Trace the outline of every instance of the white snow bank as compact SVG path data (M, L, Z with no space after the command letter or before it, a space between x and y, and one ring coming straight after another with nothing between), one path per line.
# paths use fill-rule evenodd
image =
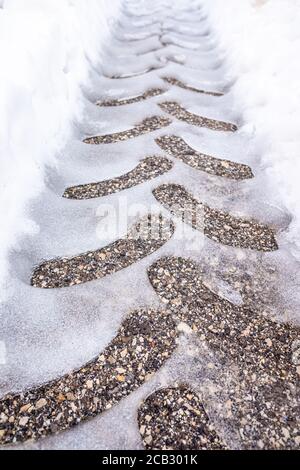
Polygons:
M230 78L234 80L232 91L236 104L242 110L244 123L256 140L261 158L261 164L270 193L270 197L275 203L292 215L292 221L287 236L294 254L300 259L300 186L299 182L300 172L300 65L298 60L300 47L300 0L203 0L203 4L208 13L211 25L218 36L221 45L228 60Z
M36 230L26 212L26 205L29 199L37 195L44 188L45 170L47 166L55 165L55 154L71 135L73 120L81 114L83 100L81 85L87 81L90 67L99 61L102 46L108 35L113 19L117 12L120 0L0 0L0 194L0 216L2 224L0 235L0 281L7 270L6 258L9 248L17 243L18 234L28 231Z

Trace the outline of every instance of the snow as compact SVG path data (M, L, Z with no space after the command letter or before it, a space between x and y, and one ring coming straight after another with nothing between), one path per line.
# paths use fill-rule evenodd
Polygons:
M162 154L153 137L167 133L176 134L184 130L199 149L203 146L209 149L213 144L223 149L225 145L242 148L244 144L243 136L215 136L208 130L201 130L175 120L169 128L131 140L104 146L90 146L81 142L84 136L99 132L114 132L122 126L129 128L146 117L163 114L156 102L162 101L160 96L121 108L101 108L92 104L109 96L124 97L139 94L150 88L166 86L154 71L144 76L114 80L107 78L105 72L109 64L112 73L119 65L119 54L129 53L130 58L140 47L140 43L124 44L113 35L105 49L100 71L96 66L90 71L89 85L84 87L83 110L77 119L75 135L70 135L62 149L56 152L57 158L51 171L47 171L47 183L38 197L30 204L31 218L39 227L39 231L27 237L21 237L18 250L14 250L9 258L11 269L10 281L12 285L9 299L1 307L0 339L5 339L6 362L1 368L0 395L45 382L79 367L93 358L110 342L118 330L123 319L130 311L142 307L155 307L160 303L147 278L147 268L158 258L165 255L190 255L196 258L205 241L204 255L220 249L217 244L186 226L181 227L177 222L177 230L172 239L159 251L124 270L95 282L64 289L43 290L31 288L29 282L33 267L43 260L63 256L69 256L99 248L121 235L107 230L107 218L103 218L103 211L110 208L111 214L123 212L120 204L125 196L131 225L134 209L143 213L160 210L169 218L169 213L160 206L150 191L164 182L189 183L190 190L206 202L211 203L216 185L223 189L224 184L196 171L179 161L174 162L174 169L161 177L130 189L104 198L82 201L72 201L61 197L66 187L91 181L98 181L126 173L148 155ZM165 76L176 76L192 83L200 85L208 83L209 88L214 88L214 81L222 86L222 69L214 73L208 70L185 69L180 65L169 63L163 69ZM181 99L184 106L194 106L195 102L190 93L177 87L173 87L164 95L164 99ZM198 95L196 111L209 113L216 109L214 97ZM226 97L220 103L223 118L236 118ZM141 70L150 65L157 55L146 55L138 60L138 65ZM234 296L230 289L216 280L214 286L226 296ZM129 59L124 71L130 73L136 70L137 64ZM154 40L150 38L143 42L143 48L151 49ZM123 18L124 30L132 28L130 19ZM194 51L186 52L187 60L192 60ZM203 63L209 65L210 59L204 54ZM228 247L228 256L232 258L233 249ZM174 53L178 53L178 48L174 47Z
M249 0L203 0L213 34L202 41L209 45L218 40L224 50L212 57L205 52L185 51L176 46L169 46L168 54L184 56L187 66L168 62L159 74L151 72L144 76L114 80L107 77L110 73L133 73L163 62L166 51L155 51L135 60L135 54L157 47L157 38L149 38L142 42L123 43L116 34L108 37L118 11L118 1L90 0L5 0L0 11L0 60L7 65L0 70L0 96L1 194L0 213L6 226L0 235L0 262L3 275L9 249L11 291L8 301L1 306L0 337L0 359L1 369L0 396L45 382L79 367L100 353L116 334L122 321L130 311L142 307L159 307L159 301L147 278L147 268L157 259L166 255L190 257L202 266L204 283L214 291L239 306L245 300L236 286L228 281L228 271L235 269L263 284L264 298L262 302L266 315L276 309L278 283L285 290L285 297L279 300L286 317L296 315L292 303L294 284L288 287L286 280L286 249L297 246L297 228L300 218L296 208L297 186L296 155L299 137L296 133L297 113L296 63L285 57L296 58L295 23L297 2L275 0L256 8ZM189 191L204 203L248 218L252 216L282 229L279 251L265 255L218 244L177 221L175 235L162 249L126 269L100 280L64 289L45 290L35 289L29 285L32 269L44 259L73 255L99 248L123 234L112 232L104 214L107 209L122 215L124 197L127 208L132 209L138 200L143 213L160 210L167 218L171 215L154 200L151 190L161 183L174 183L188 186ZM144 397L158 386L173 382L174 378L203 384L210 373L207 369L209 354L202 345L194 363L182 338L179 345L186 354L179 353L148 383L106 414L68 432L28 446L35 448L136 448L141 445L135 422L137 406ZM199 151L251 165L256 179L238 182L198 172L176 159L172 170L156 179L122 192L99 199L74 201L61 198L63 192L68 186L112 178L130 171L147 155L162 154L153 137L166 134L179 135ZM119 109L95 107L94 103L101 99L135 96L150 88L165 86L158 75L177 77L195 87L230 91L220 98L200 95L175 87L162 96L167 100L180 101L185 108L200 114L239 122L242 131L232 134L216 133L174 120L171 126L154 134L106 146L88 146L81 142L86 135L127 129L148 116L163 114L157 104L163 98L157 97ZM182 27L189 37L208 28L207 21L200 26L196 22L192 26L183 22ZM132 20L124 16L120 22L123 32L135 34ZM272 278L267 264L283 267L281 272ZM158 12L157 18L167 26L172 21ZM285 229L289 212L293 218L287 237ZM147 18L140 18L139 23L146 28ZM181 5L186 8L188 2L181 0ZM283 5L289 5L289 11L284 10Z
M115 233L109 217L102 217L107 209L110 217L128 210L130 226L135 216L132 211L145 213L161 211L168 219L170 215L154 198L151 191L162 183L188 184L189 191L201 201L215 207L248 217L258 213L246 202L255 200L252 180L239 183L199 172L176 159L172 170L160 177L119 193L98 199L73 201L61 197L66 187L91 181L100 181L126 173L147 156L162 154L154 139L157 135L180 135L194 147L214 155L252 164L251 155L242 153L251 139L247 133L217 133L175 120L168 128L127 141L100 146L90 146L81 142L85 136L99 132L114 132L122 126L129 128L147 117L163 113L156 104L162 100L161 96L120 108L103 108L93 105L97 101L112 96L126 97L142 93L149 88L166 86L156 71L134 78L108 79L105 72L108 64L112 72L119 67L119 54L129 53L130 58L140 47L140 43L123 44L114 36L110 39L100 71L95 68L90 73L90 85L84 88L83 111L77 120L76 131L57 154L56 166L47 172L47 182L40 195L31 205L31 218L39 227L39 232L20 239L18 253L16 249L10 257L12 294L1 310L0 338L5 339L7 362L1 369L0 395L46 382L81 366L97 355L113 338L125 316L134 309L158 305L158 299L147 277L147 268L157 259L166 255L189 256L207 266L204 275L212 289L237 304L241 301L239 293L222 277L222 270L236 264L237 249L222 246L176 220L176 231L172 239L157 252L122 271L115 273L100 280L64 289L45 290L32 288L29 283L33 268L43 260L64 256L71 256L101 247L123 235L123 231ZM194 61L194 51L185 51L187 67L169 62L163 69L163 75L181 78L185 82L218 90L224 87L224 67L210 70L211 58L200 52L198 64ZM163 96L165 100L180 100L183 106L201 114L237 121L240 106L233 106L230 93L219 99L207 95L195 94L177 87L171 87ZM154 58L161 55L161 51L152 55L146 54L135 63L129 59L124 71L131 73L139 66L141 70L150 65ZM256 272L259 254L241 250L245 257L240 269ZM269 222L274 217L269 207L261 206L259 217L262 222ZM124 31L131 29L131 19L123 18ZM143 40L143 46L151 49L153 39ZM179 48L174 46L173 53L178 53ZM216 259L218 269L211 262Z
M299 183L300 165L300 96L299 80L300 68L298 59L300 42L300 0L225 0L203 0L202 3L208 15L209 22L222 48L227 67L226 78L232 86L230 94L242 113L242 129L252 134L259 160L260 184L268 190L268 198L281 210L290 215L291 222L282 242L287 244L289 250L299 261L300 257L300 187Z
M2 221L2 229L0 233L0 282L4 282L8 267L7 256L10 249L16 246L21 235L25 233L34 234L39 230L39 225L32 222L28 208L29 202L44 190L48 167L55 167L57 153L63 146L74 131L74 122L79 119L83 109L84 98L81 85L87 84L91 67L98 64L104 44L107 39L118 8L119 0L19 0L2 0L0 4L0 186L0 217ZM5 295L2 288L0 298Z

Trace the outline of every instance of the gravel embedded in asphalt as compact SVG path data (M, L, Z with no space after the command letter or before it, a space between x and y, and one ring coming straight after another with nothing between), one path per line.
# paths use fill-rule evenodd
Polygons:
M164 93L166 90L158 88L153 88L143 93L143 94L128 98L113 99L109 100L99 101L95 104L98 106L103 107L113 107L126 105L144 101L153 97L158 96Z
M126 237L96 251L91 251L69 258L59 258L44 262L34 270L31 280L31 285L34 287L48 289L69 287L101 278L125 268L156 251L168 241L172 236L174 232L174 226L172 222L160 216L150 215L143 218L135 225L131 228Z
M67 188L63 195L63 197L70 199L79 199L77 200L96 198L106 196L135 186L155 178L163 174L172 169L173 163L169 160L165 158L157 156L151 156L153 157L148 157L143 160L131 171L119 177L97 183L91 183Z
M196 88L192 86L188 85L184 83L180 80L172 77L162 77L163 80L169 84L188 90L198 93L205 94L217 97L221 97L225 94L221 92L209 91L202 89Z
M202 404L200 396L187 387L183 385L178 387L172 387L158 390L149 396L140 406L138 412L138 423L140 432L145 449L150 450L218 450L226 448L213 428Z
M298 394L300 370L300 329L291 325L272 321L258 311L236 306L212 292L203 282L200 267L190 259L166 257L159 260L149 268L148 273L151 284L167 309L173 311L178 320L187 324L216 355L219 361L232 371L232 376L238 376L234 386L230 386L227 407L223 406L224 418L231 419L234 427L238 429L244 448L251 449L259 448L270 449L299 449L299 413L300 399ZM226 389L227 383L223 385L219 376L220 384Z
M238 180L253 178L253 174L251 168L247 165L227 160L214 157L198 152L191 147L180 137L173 135L167 135L156 138L155 140L162 150L179 159L191 167L213 175L225 177Z
M96 145L101 144L107 144L124 141L161 129L170 125L172 121L167 118L159 116L155 116L148 118L144 119L142 122L131 129L125 131L104 135L90 137L86 138L83 142L87 144L92 144Z
M175 340L176 330L172 317L166 312L153 310L139 310L131 314L126 318L117 335L106 349L96 358L79 369L68 374L54 381L31 390L26 391L20 394L8 395L0 400L0 444L8 444L36 439L65 430L109 409L144 383L151 379L152 375L163 365L173 352L176 346Z
M175 117L180 120L192 125L203 127L216 131L233 132L237 131L238 127L235 124L222 121L201 116L192 113L188 111L176 102L170 101L159 103L159 107L165 112Z
M210 207L197 201L183 186L174 184L164 184L153 190L154 197L174 215L195 229L203 232L205 236L217 242L234 247L246 248L265 252L274 251L278 249L274 231L271 227L262 224L254 220L249 220L235 217L227 213Z

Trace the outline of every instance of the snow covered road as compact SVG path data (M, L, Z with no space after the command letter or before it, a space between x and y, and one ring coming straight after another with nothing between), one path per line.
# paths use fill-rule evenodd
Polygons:
M31 208L32 219L39 222L40 232L23 240L13 256L14 282L13 293L5 304L1 333L5 341L7 361L1 365L0 443L28 449L127 449L148 448L259 449L299 448L299 367L300 329L289 321L294 318L292 301L288 308L282 281L288 261L286 252L280 246L281 234L288 226L288 215L279 211L258 187L259 168L252 134L243 129L240 111L233 100L224 62L205 12L198 2L170 1L145 2L123 1L122 12L104 56L102 69L94 70L91 85L85 91L85 111L78 127L78 135L62 150L56 169L49 171L47 188Z

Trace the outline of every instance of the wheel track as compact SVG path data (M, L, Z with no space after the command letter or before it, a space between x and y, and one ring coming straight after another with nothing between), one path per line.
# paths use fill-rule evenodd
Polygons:
M58 380L19 395L6 396L0 403L0 443L8 443L40 437L66 429L82 420L100 413L114 404L143 383L149 375L156 371L171 354L175 347L176 325L178 318L187 323L191 322L186 307L197 300L200 294L195 294L195 289L200 289L204 309L212 304L218 310L220 305L224 308L224 301L213 294L209 289L205 290L197 276L197 268L186 260L175 260L171 258L160 260L149 269L149 277L155 290L168 306L167 311L144 310L130 314L115 339L100 357L80 369ZM251 334L248 343L253 352L251 367L256 370L255 358L262 357L269 352L269 348L259 351L259 345L264 344L260 336L254 338L250 329L267 333L275 355L268 357L271 373L280 374L282 370L286 370L294 385L297 380L297 374L289 369L291 365L291 343L299 339L299 330L268 322L255 315L250 318L249 313L226 304L227 311L235 313L234 320L229 319L229 328L235 327L237 334L241 330L237 326L239 321L243 322L246 332L249 328ZM297 443L292 427L288 427L288 433L283 429L281 402L276 404L276 421L273 428L268 421L257 427L257 432L265 447L275 448L274 439L279 438L279 447L287 446L293 449ZM167 118L155 117L147 120L129 131L88 138L83 141L90 144L106 144L131 139L148 132L155 131L171 123ZM178 118L200 126L206 126L214 130L237 131L237 127L232 124L192 115L179 105L168 102L160 105L163 110ZM193 88L174 78L164 78L171 85L186 89L192 92L211 95L214 99L224 94ZM147 373L139 377L136 355L135 338L138 334L144 338L141 355L144 362L143 368ZM181 301L178 300L178 292L185 277L179 274L189 264L188 280L195 269L191 281L191 293L184 287ZM178 283L169 290L168 285L158 290L161 274L165 275L165 271L170 271L169 276L178 276ZM288 338L288 353L284 353L284 367L278 367L277 355L283 343L277 333ZM246 448L257 448L257 434L244 432L241 439ZM123 103L117 100L102 102L102 106L115 106L135 103L146 99L144 95L127 100ZM129 337L132 345L132 355L129 361L119 353L124 346L124 339ZM216 336L216 340L211 347L226 358L233 343L228 350L220 341L220 337ZM211 331L200 319L195 329L193 321L190 326L197 332L201 331L204 335ZM110 364L116 372L108 377L107 362L116 353L118 358ZM252 426L257 418L257 410L252 406L246 410L251 415L250 422ZM124 370L128 367L137 368L133 377L120 372L123 366ZM215 328L223 327L222 319L209 317ZM57 267L57 260L44 265L51 274ZM202 410L202 420L209 419L201 402L195 407ZM69 398L65 396L65 382L71 390ZM259 390L262 402L269 390ZM211 442L212 446L217 445L219 439L216 434ZM239 349L234 349L233 359L237 359ZM18 418L11 422L7 420L14 414ZM33 274L33 279L38 278L40 274L38 270ZM57 272L56 284L61 278L61 273ZM263 362L262 371L266 374L266 366ZM193 19L190 24L197 23L198 19ZM96 197L106 195L100 191ZM65 415L56 420L62 411ZM107 395L108 388L114 392ZM241 420L246 411L242 410ZM257 320L259 324L259 330L255 324ZM153 349L153 336L156 345ZM159 249L157 244L152 249ZM62 287L57 284L51 287ZM266 231L262 236L268 236ZM150 336L149 324L152 330ZM95 379L94 368L97 372ZM37 283L36 287L43 287ZM149 449L151 444L146 443ZM288 412L295 411L290 408ZM195 308L199 309L198 303Z

